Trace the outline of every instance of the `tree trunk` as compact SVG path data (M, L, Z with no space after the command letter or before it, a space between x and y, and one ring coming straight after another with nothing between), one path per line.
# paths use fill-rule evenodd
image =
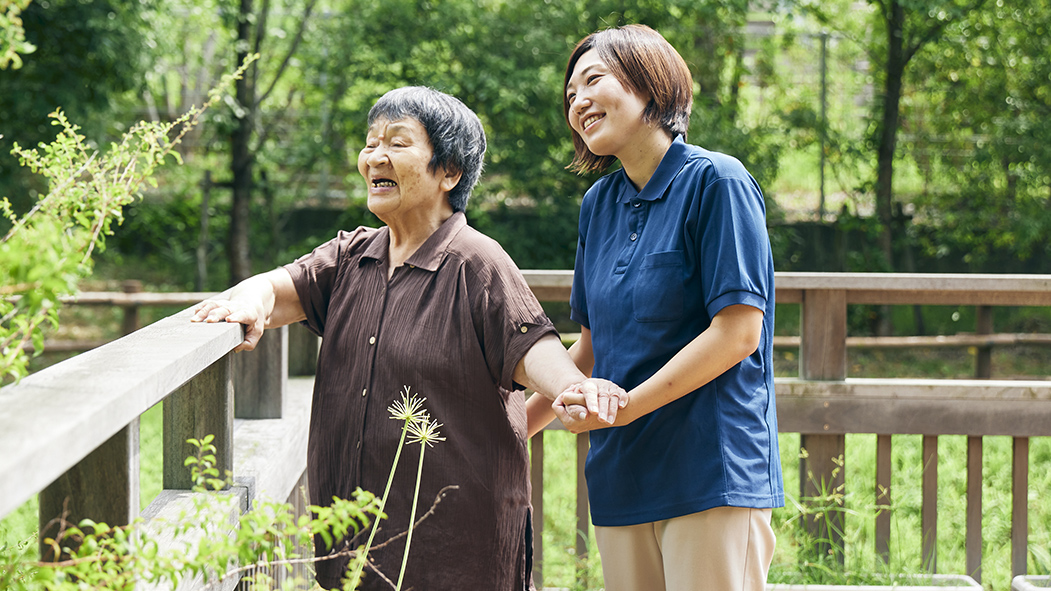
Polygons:
M253 160L249 145L253 129L255 104L254 89L247 71L244 76L236 82L236 100L240 110L236 113L238 121L231 138L232 205L229 233L229 257L231 286L251 275L251 267L249 243L253 169ZM240 65L247 56L246 48L250 47L250 16L252 12L252 0L241 0L237 24L238 50L237 58Z
M894 270L893 253L893 167L900 116L899 112L902 89L902 81L906 60L903 47L904 9L896 0L892 0L889 4L888 17L886 21L888 49L885 73L883 108L877 154L876 212L881 225L881 230L879 243L889 269Z

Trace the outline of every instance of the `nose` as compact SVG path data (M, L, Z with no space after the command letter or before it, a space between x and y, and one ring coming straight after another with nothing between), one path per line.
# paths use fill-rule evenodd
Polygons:
M386 149L381 145L372 149L367 155L366 162L370 167L379 166L389 161Z

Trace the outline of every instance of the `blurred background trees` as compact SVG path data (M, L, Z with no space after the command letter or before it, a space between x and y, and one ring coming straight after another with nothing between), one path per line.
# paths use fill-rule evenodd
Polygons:
M565 171L572 149L561 111L563 67L574 42L595 29L640 21L659 30L681 51L694 75L697 93L689 141L738 156L764 186L778 270L995 271L1044 272L1051 226L1051 80L1049 76L1050 0L1011 6L996 0L883 0L855 1L639 0L629 8L613 1L440 0L34 0L21 10L26 42L36 47L19 69L0 69L0 193L26 208L45 189L10 156L12 141L31 146L55 135L45 118L59 104L99 144L143 118L167 122L179 116L247 51L262 55L241 86L179 149L187 165L164 171L158 187L132 206L99 262L99 272L177 289L220 289L242 276L274 267L330 238L337 229L378 223L364 207L364 187L355 166L368 108L386 90L408 84L425 84L458 96L481 116L490 140L486 172L467 210L472 224L500 241L522 268L568 268L572 265L579 198L592 181Z

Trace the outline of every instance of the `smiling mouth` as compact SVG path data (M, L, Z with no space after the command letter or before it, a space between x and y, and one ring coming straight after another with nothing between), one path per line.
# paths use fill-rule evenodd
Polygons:
M376 188L385 187L396 187L397 183L389 179L381 178L373 179L372 178L371 185Z
M604 115L593 115L585 119L582 123L582 127L585 129L591 126L592 124L601 119L604 118Z

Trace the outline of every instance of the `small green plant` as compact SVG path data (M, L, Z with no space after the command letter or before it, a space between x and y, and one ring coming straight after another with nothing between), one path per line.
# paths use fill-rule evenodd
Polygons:
M297 515L292 504L256 501L252 510L240 515L230 473L221 474L216 465L216 448L213 434L186 440L196 451L184 461L194 482L192 505L171 522L137 520L130 525L116 527L86 519L77 524L62 523L58 535L43 541L53 560L37 560L30 555L36 550L32 542L0 546L0 589L15 591L71 591L83 589L131 590L136 582L177 584L182 578L200 576L211 585L236 576L251 589L293 588L310 582L296 579L292 566L345 557L351 559L342 588L348 591L357 588L372 545L403 447L420 443L416 492L408 529L375 548L406 536L406 547L396 589L400 590L414 529L432 514L451 486L443 489L423 517L415 517L425 448L445 439L438 434L439 423L432 420L422 406L425 399L412 395L406 386L400 401L390 405L391 418L403 421L402 434L388 484L382 499L358 488L351 499L335 499L327 506L310 505L308 515ZM312 544L316 538L322 539L329 551L341 544L339 551L315 557ZM367 545L354 547L354 540L371 524ZM176 543L161 545L161 528L173 534ZM288 575L279 586L273 574L283 568Z

